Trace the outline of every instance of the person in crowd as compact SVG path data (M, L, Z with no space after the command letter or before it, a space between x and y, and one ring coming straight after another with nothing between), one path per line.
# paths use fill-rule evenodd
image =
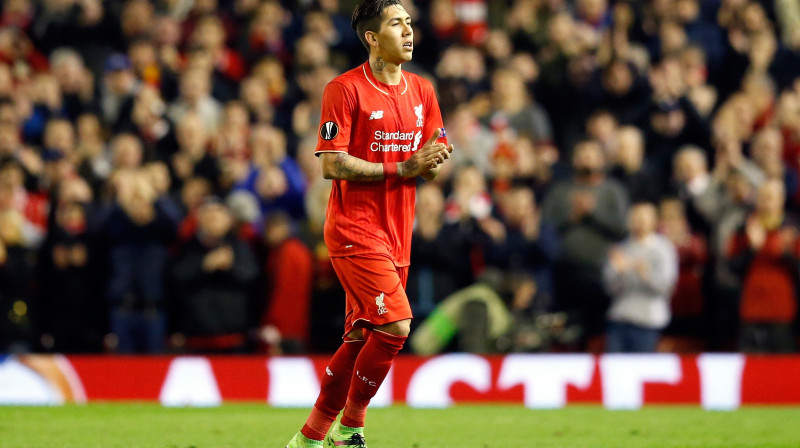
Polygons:
M33 316L36 310L36 305L32 300L34 274L36 266L33 262L33 251L24 245L24 217L19 211L12 209L2 209L0 213L0 300L0 312L4 312L0 318L3 322L0 331L0 348L5 352L28 352L33 348L35 341L35 327L38 323Z
M100 197L104 186L112 171L111 152L108 144L103 137L103 129L99 118L96 114L88 113L78 117L76 126L77 140L76 150L79 161L77 165L77 173L90 184L94 197Z
M96 254L89 225L90 204L73 201L58 206L54 224L51 228L42 255L48 258L46 262L40 262L41 280L41 306L46 308L40 311L42 328L41 345L48 351L67 353L88 353L100 351L107 318L104 314L106 310L99 289L93 286L101 281L97 277Z
M603 275L604 286L611 297L611 303L608 313L605 351L612 353L623 352L644 353L656 351L662 330L670 321L670 298L678 277L678 257L674 246L668 238L657 233L658 213L656 206L651 203L636 203L630 209L628 217L629 238L624 242L610 249Z
M289 215L284 212L277 212L267 217L265 224L264 237L268 250L265 271L267 283L266 307L261 320L261 339L268 344L268 353L277 354L283 353L290 354L302 353L308 350L310 339L310 314L314 267L312 253L297 237L293 236L292 221Z
M467 286L473 282L475 268L471 262L481 237L477 224L473 219L465 219L452 222L445 222L445 198L440 186L433 184L425 184L419 188L417 195L417 213L415 227L411 242L411 265L407 288L412 298L412 308L417 316L421 319L428 315L436 304L452 292Z
M196 113L202 118L205 129L212 131L216 130L220 122L222 111L222 107L218 100L211 95L212 90L211 73L204 67L195 67L184 72L180 79L180 97L169 107L168 116L175 122L180 123L183 117L187 112L192 111Z
M792 325L797 314L798 269L800 258L800 243L793 217L787 216L784 210L785 188L781 179L769 179L759 187L754 211L747 218L744 224L730 241L728 248L728 261L731 269L743 278L740 306L741 327L740 338L740 349L749 352L789 353L795 351L795 340Z
M572 162L572 178L555 184L545 198L542 208L542 219L556 228L561 241L561 253L555 263L556 306L573 314L585 331L585 337L602 334L605 313L609 303L609 298L603 289L602 274L607 251L612 244L621 240L626 235L625 220L630 196L617 182L606 177L606 163L601 146L594 141L582 141L575 147Z
M244 351L248 341L247 334L253 324L250 318L254 306L251 302L253 285L259 271L254 254L248 245L231 232L232 218L230 210L218 199L212 197L204 200L197 213L198 217L197 230L193 238L183 246L173 263L170 275L175 291L175 329L178 334L172 337L173 343L190 352L209 352L228 353Z
M503 232L492 235L484 249L484 257L488 266L497 268L509 275L524 275L536 281L539 299L544 302L543 308L551 308L554 302L552 267L559 254L559 235L551 222L542 222L541 212L537 206L533 191L528 186L514 186L502 196L500 203L501 219Z
M623 185L630 194L632 202L655 202L662 196L666 188L665 180L660 178L661 173L645 160L644 136L641 130L633 126L622 126L616 133L616 146L613 150L611 158L613 165L609 175Z
M255 193L260 200L262 215L266 216L273 211L280 210L290 214L293 219L300 219L304 216L303 197L305 193L307 181L296 160L287 154L287 141L286 134L280 129L270 126L261 125L253 128L250 143L252 149L254 166L252 172L245 182L240 185L234 186L234 189L242 188Z
M707 309L703 293L703 279L705 275L705 268L709 259L709 253L705 237L690 229L683 204L678 198L665 198L659 205L659 232L671 242L677 252L678 264L678 274L670 302L670 312L671 318L668 327L664 329L664 334L669 336L665 341L672 345L664 344L666 351L699 351L704 347L700 342L706 333L704 313Z
M554 139L551 121L545 110L531 99L527 93L526 87L520 74L510 69L501 68L495 71L492 77L492 88L493 112L487 118L488 125L494 129L501 129L509 128L518 133L525 131L531 133L535 142L550 142Z
M461 150L453 154L451 169L456 169L465 165L471 165L477 167L485 173L489 171L491 151L496 145L496 136L481 122L469 104L460 104L451 114L445 118L447 127L453 135L453 141Z
M159 353L164 351L167 319L165 312L164 282L167 268L168 254L167 249L174 238L179 217L171 214L172 208L165 206L163 198L158 197L149 177L142 169L123 169L117 171L112 179L116 195L115 199L99 217L99 242L105 249L107 262L108 282L105 295L110 311L110 325L112 335L106 343L112 349L120 353Z
M104 68L105 74L100 104L103 118L106 125L116 132L130 127L131 123L134 99L139 88L139 83L132 69L130 61L125 54L113 54L106 60Z
M179 188L188 180L194 177L202 177L214 185L219 181L220 169L218 162L209 152L209 133L203 122L202 118L199 114L193 112L183 115L177 125L176 138L178 146L177 150L169 159L169 165L173 182Z

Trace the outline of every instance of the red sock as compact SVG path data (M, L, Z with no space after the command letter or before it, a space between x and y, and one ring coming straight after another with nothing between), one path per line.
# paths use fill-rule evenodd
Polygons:
M395 355L401 350L407 337L397 336L374 330L355 362L355 370L343 415L341 421L342 425L350 427L363 427L365 419L367 405L374 396L388 373Z
M340 347L331 359L326 368L326 373L321 381L321 389L317 400L301 432L307 438L315 440L323 440L329 428L339 413L345 406L347 395L349 390L355 363L359 353L365 345L365 340L346 340Z

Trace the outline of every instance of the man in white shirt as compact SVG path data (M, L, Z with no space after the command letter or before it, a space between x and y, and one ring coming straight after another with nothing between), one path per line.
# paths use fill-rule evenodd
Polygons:
M678 277L678 258L674 246L666 237L655 232L657 221L657 209L652 203L638 203L630 209L628 221L630 237L622 243L610 249L603 275L604 286L611 298L606 336L606 352L655 352L661 330L670 322L670 296Z

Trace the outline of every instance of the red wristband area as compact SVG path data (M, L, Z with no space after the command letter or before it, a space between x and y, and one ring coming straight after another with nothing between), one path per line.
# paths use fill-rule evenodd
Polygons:
M396 178L398 170L396 162L383 162L384 179L389 179Z

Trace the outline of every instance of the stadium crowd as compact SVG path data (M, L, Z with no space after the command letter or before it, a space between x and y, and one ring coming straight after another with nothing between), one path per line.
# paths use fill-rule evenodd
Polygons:
M416 318L410 348L420 354L456 349L482 352L601 350L617 351L698 350L795 351L800 244L794 216L800 209L800 2L789 0L405 0L415 22L415 59L403 68L431 78L438 92L454 158L436 182L420 184L408 290ZM336 75L364 61L365 53L350 25L351 0L5 0L0 15L0 351L156 353L326 352L338 347L344 299L321 237L330 182L321 178L315 153L323 88Z

